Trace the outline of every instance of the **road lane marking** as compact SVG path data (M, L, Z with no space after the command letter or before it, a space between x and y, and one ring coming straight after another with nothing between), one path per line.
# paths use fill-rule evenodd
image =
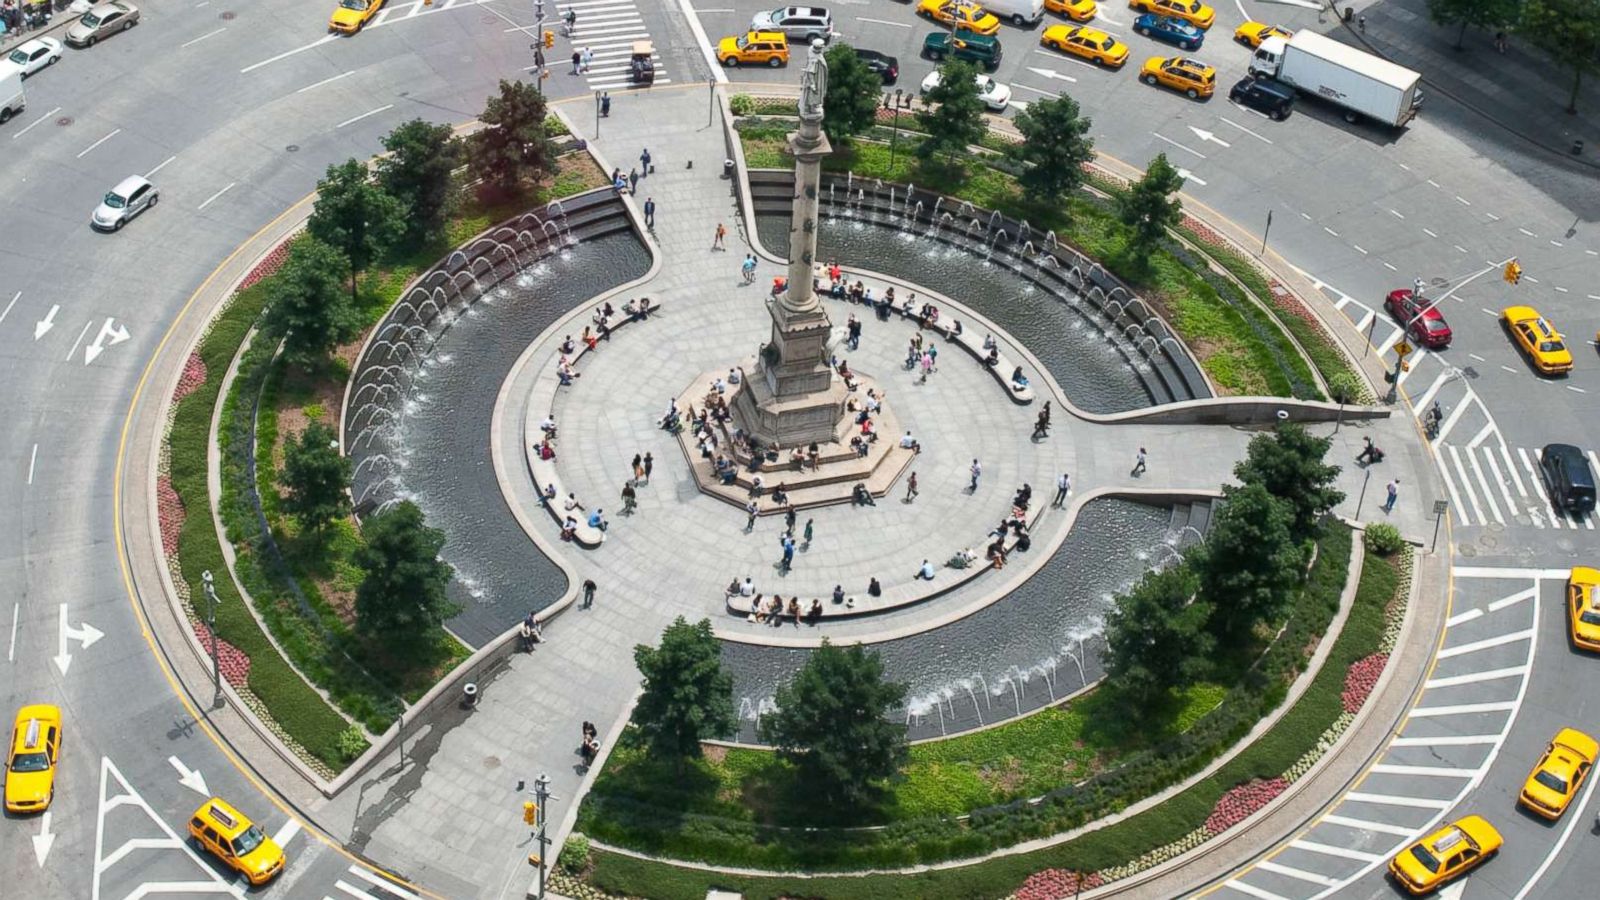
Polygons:
M1390 746L1395 747L1465 746L1495 744L1501 740L1502 735L1448 735L1446 736L1418 737L1413 738L1399 737L1392 740Z
M1397 267L1393 265L1386 261L1383 261L1383 265L1387 268L1392 271L1398 271Z
M1449 778L1471 778L1477 774L1477 770L1437 766L1420 766L1389 764L1378 764L1371 767L1370 773L1377 774Z
M1442 187L1435 181L1431 179L1426 179L1426 183L1433 187L1442 189Z
M175 155L169 157L144 175L145 179L148 180L166 166L176 159Z
M262 67L338 39L338 35L328 34L313 42L300 47L289 50L254 64L245 67L240 70L240 74L246 74Z
M197 210L203 210L213 202L219 198L229 190L236 186L236 182L230 182L229 184L208 198L200 204Z
M75 357L78 347L83 340L90 326L94 324L92 320L86 323L80 334L69 352L66 356L66 360L70 361Z
M1422 231L1430 237L1433 238L1437 238L1438 234L1427 228L1423 228Z
M34 478L38 449L38 445L36 442L32 447L27 478L27 484L32 485Z
M909 29L913 26L910 24L872 18L856 17L857 21L865 22Z
M1389 213L1397 218L1404 220L1405 216L1396 210L1392 208L1388 209Z
M1256 865L1260 870L1327 887L1334 887L1338 884L1337 880L1326 876L1273 862L1269 860L1263 860Z
M1480 524L1487 524L1487 520L1484 515L1466 469L1462 464L1459 454L1455 445L1447 445L1446 449L1453 465L1460 477L1460 485L1465 492L1470 503L1473 513Z
M1459 195L1456 195L1455 198L1458 202L1466 206L1471 206L1472 204L1468 201Z
M0 313L0 324L2 324L11 311L14 306L17 302L22 292L19 290L14 295L10 302L6 306L4 311Z
M354 69L322 80L298 89L296 93L304 93L316 88L355 74Z
M1375 862L1386 858L1386 856L1304 840L1294 840L1287 846L1306 851L1364 862Z
M1519 227L1517 230L1524 235L1528 237L1537 237L1534 233L1524 228Z
M180 45L180 48L186 48L221 33L228 29L224 26L206 34L202 35Z
M1521 890L1511 900L1523 900L1533 888L1549 867L1562 852L1573 830L1584 816L1576 811L1567 817L1568 821L1560 836L1535 871L1525 882ZM1578 811L1587 808L1597 783L1597 779L1591 779L1578 803Z
M90 152L121 132L122 128L117 128L97 141L78 153L76 158L80 159Z
M1428 798L1400 796L1353 791L1345 795L1345 800L1383 805L1398 806L1410 808L1429 809L1442 811L1452 806L1454 801Z
M395 104L388 104L378 108L358 115L339 123L335 128L341 128L366 118L386 111L393 108Z
M1512 677L1520 677L1527 672L1527 666L1523 665L1453 676L1430 679L1424 683L1424 688L1432 688L1456 686Z
M1491 213L1485 213L1486 216L1491 220L1496 222L1501 220L1501 217Z
M1352 244L1353 248L1363 255L1368 255L1368 251L1360 246L1361 245Z
M1183 144L1173 140L1157 132L1152 132L1152 135L1158 139L1188 152L1196 156L1201 159L1208 159L1205 155Z
M1532 629L1527 629L1516 632L1505 634L1443 649L1439 651L1436 658L1445 659L1502 645L1530 639L1534 633ZM1420 714L1420 710L1413 710L1412 715Z
M1457 251L1463 254L1467 254L1470 252L1465 248L1458 244L1454 245L1454 247Z
M35 127L53 116L61 110L61 107L56 107L38 118L11 136L13 140L19 138Z
M1231 120L1224 116L1219 118L1225 123L1270 145L1275 142L1245 126Z
M1483 609L1479 608L1472 608L1448 618L1446 624L1447 628L1456 626L1483 616L1485 614Z
M20 606L20 601L14 602L13 617L8 655L8 661L14 661L14 658Z
M1416 832L1411 828L1338 815L1331 814L1323 817L1321 821L1327 823L1361 830L1387 834L1403 837L1409 837Z
M301 823L296 819L290 818L278 830L273 836L273 842L281 848L285 847L301 830Z
M1340 236L1338 232L1326 226L1323 226L1323 230L1332 236L1336 238Z
M1225 886L1261 900L1289 900L1281 895L1259 888L1236 879L1225 882Z

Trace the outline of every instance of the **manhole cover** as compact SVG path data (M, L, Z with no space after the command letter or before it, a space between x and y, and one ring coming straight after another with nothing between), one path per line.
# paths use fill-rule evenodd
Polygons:
M71 116L64 116L57 118L55 124L62 127L69 126L75 121Z
M232 11L224 11L219 14L220 20L229 21L235 19L236 13Z
M296 144L291 144L286 146L286 151L292 153L296 152L301 148Z
M495 769L500 767L502 763L501 759L499 757L490 755L484 758L483 764L485 769Z

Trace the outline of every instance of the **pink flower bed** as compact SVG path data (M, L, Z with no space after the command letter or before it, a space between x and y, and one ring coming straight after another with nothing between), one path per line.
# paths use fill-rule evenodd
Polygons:
M250 660L244 653L224 640L218 640L219 666L222 676L229 684L237 687L246 685L250 669ZM207 628L203 622L195 622L193 626L196 636L208 657L211 650L211 638Z
M1209 225L1186 213L1183 218L1183 226L1192 232L1203 242L1210 245L1223 248L1228 246L1222 237L1215 232Z
M1206 820L1205 829L1212 836L1218 835L1247 818L1273 800L1287 788L1288 782L1281 777L1267 780L1254 780L1234 787L1221 797Z
M191 353L185 364L183 371L173 396L174 404L180 402L203 384L207 376L207 368L203 360L198 353Z
M175 554L178 548L178 539L184 519L185 512L180 498L172 487L171 478L162 475L158 480L157 488L158 496L158 515L162 546L165 555L169 557Z
M1032 874L1015 893L1016 900L1059 900L1073 896L1081 890L1086 891L1101 886L1102 880L1098 873L1084 874L1058 868L1045 870Z
M286 240L275 248L261 260L241 282L238 289L242 291L251 287L263 279L273 274L282 266L288 255L290 242Z
M1347 672L1345 686L1341 696L1344 712L1353 713L1359 711L1369 697L1386 665L1388 654L1375 653L1352 664Z

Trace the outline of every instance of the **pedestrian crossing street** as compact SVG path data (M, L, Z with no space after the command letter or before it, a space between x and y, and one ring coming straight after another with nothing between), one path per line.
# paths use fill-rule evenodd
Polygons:
M651 39L637 5L631 0L575 0L569 3L556 2L546 27L556 31L560 48L560 19L570 9L577 13L576 26L563 56L557 54L550 57L546 65L553 73L570 72L570 56L573 50L589 49L594 53L590 69L583 75L590 90L611 90L627 88L630 84L629 66L634 41ZM656 85L671 84L658 52L653 55Z

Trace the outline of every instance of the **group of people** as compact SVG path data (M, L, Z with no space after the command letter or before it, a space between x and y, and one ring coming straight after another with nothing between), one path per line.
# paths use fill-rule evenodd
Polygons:
M568 333L558 348L559 352L556 365L560 386L570 386L581 373L577 372L572 363L574 356L579 350L579 341L587 351L596 350L601 340L609 341L613 322L620 313L607 300L592 316L592 325L586 324L578 343ZM642 297L636 302L631 299L624 302L620 314L623 320L646 319L655 308L648 297Z
M41 28L49 23L51 16L51 5L43 0L36 2L20 3L15 0L5 0L0 5L0 26L0 33L11 33L20 32L30 28Z

